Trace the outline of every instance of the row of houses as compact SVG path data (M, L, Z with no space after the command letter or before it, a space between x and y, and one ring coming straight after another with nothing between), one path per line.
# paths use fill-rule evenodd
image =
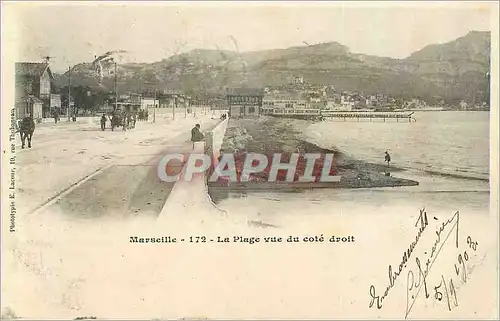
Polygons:
M116 100L113 93L110 94L103 107L103 111L111 111L116 110L128 112L136 112L140 110L146 110L154 108L189 108L190 106L191 98L181 93L176 93L165 91L164 92L155 94L141 93L125 93L119 94Z
M295 76L289 86L257 89L253 88L235 88L227 91L225 98L219 99L211 98L195 99L182 93L166 89L158 93L122 93L117 97L111 92L105 103L104 110L118 110L134 111L155 108L187 108L191 106L204 105L218 106L219 109L229 107L231 114L237 116L251 116L269 113L276 110L280 111L294 109L306 110L313 109L339 110L348 111L356 109L369 109L394 106L398 108L421 108L426 106L425 100L415 99L403 101L398 101L394 98L383 94L361 94L354 92L337 92L333 86L314 85L305 83L303 77ZM61 106L61 96L57 94L54 84L54 78L48 63L16 63L16 117L21 118L28 114L32 114L34 118L51 117L53 110L67 110L67 106ZM69 106L74 106L72 101Z
M348 91L338 91L333 85L325 85L311 84L304 80L303 76L297 75L288 80L288 85L275 87L274 88L268 87L264 88L264 105L266 105L266 101L272 102L272 100L293 100L294 105L303 108L305 103L309 106L314 106L314 104L322 103L323 108L337 110L372 109L402 108L415 109L427 107L427 103L421 99L416 98L408 99L398 99L382 93L363 93ZM274 99L273 96L288 96L285 98Z
M18 62L15 66L15 110L17 119L22 118L28 115L32 115L36 119L52 117L55 110L60 114L64 114L68 113L68 106L62 106L61 95L57 93L53 74L48 63ZM117 109L127 111L137 111L141 109L158 108L170 108L174 107L185 108L189 108L191 97L178 92L174 92L170 90L165 90L157 95L150 93L141 94L128 92L122 93L117 96L113 93L109 93L108 97L104 101L104 105L99 108L103 111L108 111ZM70 108L75 107L74 99L70 99Z
M489 105L485 102L480 103L470 104L463 100L461 100L458 105L459 110L489 110Z

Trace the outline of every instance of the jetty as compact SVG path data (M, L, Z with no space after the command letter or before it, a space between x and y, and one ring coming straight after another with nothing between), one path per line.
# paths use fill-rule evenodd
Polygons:
M375 120L384 122L389 121L394 121L398 122L402 121L415 122L416 120L413 116L415 112L407 113L409 112L369 111L338 111L332 110L310 109L296 109L270 108L266 109L262 108L262 114L276 117L291 118L309 120L322 120L329 119L346 121L349 119L354 119L359 122L362 119L367 119L371 121Z
M387 112L344 112L326 111L322 111L321 114L322 118L340 119L347 122L347 119L356 119L359 123L360 119L369 119L369 121L375 120L383 120L383 122L394 120L398 121L402 120L410 122L415 122L416 120L413 116L414 112L409 113Z

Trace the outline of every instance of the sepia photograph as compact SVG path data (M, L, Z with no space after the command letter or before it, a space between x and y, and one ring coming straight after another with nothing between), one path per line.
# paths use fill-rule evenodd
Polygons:
M2 255L1 319L363 319L498 319L498 237L498 2L368 1L287 2L199 1L73 1L2 1L2 141Z

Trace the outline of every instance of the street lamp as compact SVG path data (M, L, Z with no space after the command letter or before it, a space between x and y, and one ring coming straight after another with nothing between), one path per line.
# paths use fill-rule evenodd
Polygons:
M154 101L153 118L153 123L157 122L156 121L156 113L157 97L157 79L155 83L154 97Z
M185 113L185 118L187 118L187 106L184 99L184 96L182 96L183 100L182 101L184 105Z
M70 115L71 97L71 71L74 67L75 66L71 67L72 66L68 67L68 97L67 112L68 122L70 122Z
M173 96L174 100L173 111L173 120L175 120L176 109L177 105L177 95L174 94Z
M115 100L115 111L117 110L118 102L117 85L117 64L115 60L113 58L114 68L114 82Z

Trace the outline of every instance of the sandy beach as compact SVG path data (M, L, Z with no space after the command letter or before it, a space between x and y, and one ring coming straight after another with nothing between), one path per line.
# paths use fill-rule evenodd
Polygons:
M266 154L279 153L296 153L303 154L307 153L334 154L334 163L335 175L341 175L341 181L337 183L303 185L274 182L236 183L231 182L231 188L217 183L209 183L209 191L215 202L224 197L229 189L234 192L278 190L284 192L298 191L309 188L370 188L381 187L414 186L419 185L417 181L398 177L393 175L405 170L403 168L372 163L350 157L340 150L323 148L305 140L299 132L295 130L292 124L294 120L270 117L261 117L257 119L230 119L221 149L221 153L245 153L249 152Z

